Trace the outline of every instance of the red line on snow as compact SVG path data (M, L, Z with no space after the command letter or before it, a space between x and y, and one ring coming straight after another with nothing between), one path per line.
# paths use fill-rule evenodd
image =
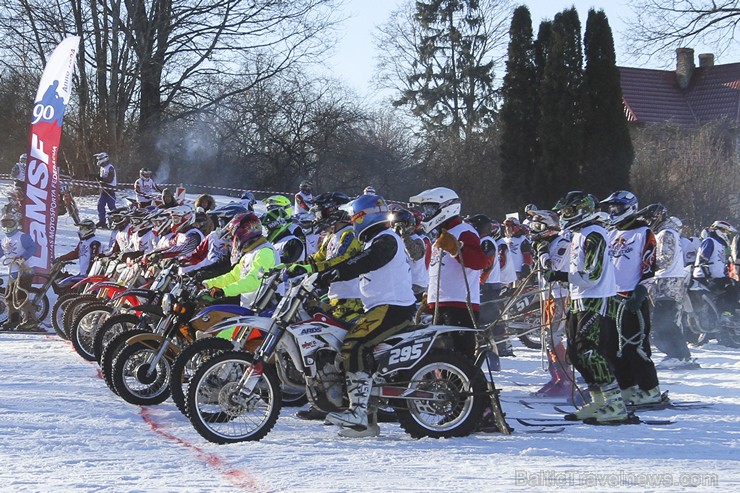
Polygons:
M140 413L143 419L152 429L156 433L165 438L180 444L194 451L197 458L212 467L216 469L230 482L237 487L250 491L259 491L258 485L256 480L248 474L243 471L232 468L222 459L216 455L210 453L191 443L164 430L160 424L158 424L147 408L142 407Z
M167 439L180 444L194 451L197 458L203 462L216 469L231 483L235 486L241 489L252 492L260 492L257 480L242 470L231 468L228 463L216 455L205 451L199 447L164 430L160 424L159 425L146 407L140 407L140 414L142 418L151 428L154 432ZM98 378L103 379L102 373L99 367L97 373ZM63 340L67 345L72 347L72 343L67 340ZM48 334L51 340L52 334ZM92 365L95 362L89 361Z

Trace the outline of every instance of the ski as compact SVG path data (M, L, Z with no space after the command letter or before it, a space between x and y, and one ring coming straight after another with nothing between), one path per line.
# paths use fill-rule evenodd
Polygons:
M561 419L553 418L548 420L541 418L531 418L527 419L517 418L515 420L524 426L533 427L560 427L580 425L584 424L594 426L614 426L630 424L643 424L657 426L671 425L676 422L672 420L663 420L641 419L634 415L630 415L626 420L613 422L598 422L594 419L590 418L583 421L565 421Z
M562 427L571 426L575 425L582 424L581 422L567 422L557 418L551 418L547 419L541 418L528 418L530 419L515 418L517 422L524 426L531 427L540 427L544 428L553 427Z
M518 432L518 433L529 434L555 434L563 432L566 428L564 426L554 427L544 427L544 426L537 429L526 429Z
M609 426L632 425L643 424L657 426L670 425L676 422L672 420L644 420L635 415L630 413L626 419L621 421L616 421L600 422L593 418L588 418L583 420L583 424L595 426Z

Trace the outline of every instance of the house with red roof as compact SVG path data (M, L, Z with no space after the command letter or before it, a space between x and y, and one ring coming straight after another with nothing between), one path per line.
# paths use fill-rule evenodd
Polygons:
M690 48L678 48L676 70L661 70L626 67L619 67L625 114L630 125L640 125L668 123L691 126L724 120L730 123L740 124L740 62L715 66L713 54L699 54L699 67L694 64L694 50Z

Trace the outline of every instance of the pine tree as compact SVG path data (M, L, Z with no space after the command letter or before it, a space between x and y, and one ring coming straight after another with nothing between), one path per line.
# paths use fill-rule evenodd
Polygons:
M494 110L493 67L488 28L477 0L429 0L417 1L415 19L421 29L420 39L416 48L418 58L415 62L415 72L409 78L409 87L394 104L410 106L414 114L420 118L426 130L431 133L447 133L451 127L463 140L489 122Z
M526 6L520 6L515 10L512 18L505 74L501 91L503 102L499 115L502 133L501 144L502 178L502 195L509 207L522 205L526 203L531 192L530 182L534 171L538 116L536 71L533 58L533 36L530 12Z
M612 33L606 16L603 10L597 11L591 9L588 14L584 42L586 61L584 76L584 83L586 96L584 158L583 179L589 191L602 198L616 190L629 189L630 168L634 156L632 144L624 112L619 72L617 68Z
M534 180L536 196L541 197L546 207L551 207L559 197L568 191L580 188L582 183L579 177L583 155L583 81L580 24L575 7L556 14L552 26L551 39L540 88L541 102L541 116L538 132L541 144L542 154L536 165Z

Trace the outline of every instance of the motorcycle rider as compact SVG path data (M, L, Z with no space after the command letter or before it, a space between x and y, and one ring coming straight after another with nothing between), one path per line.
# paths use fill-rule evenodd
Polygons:
M480 308L480 271L486 267L487 257L481 248L479 235L471 225L463 222L460 215L461 203L459 196L452 190L443 186L426 190L415 196L410 197L409 201L421 209L424 216L423 226L426 233L438 230L439 234L432 249L432 256L429 269L429 287L427 298L429 310L434 310L437 305L437 313L440 319L434 323L475 328ZM474 332L462 331L453 337L453 343L456 350L470 358L474 358L476 342Z
M546 272L546 280L568 282L570 298L566 322L567 350L568 358L587 383L591 398L591 402L565 418L577 420L592 418L599 420L610 420L615 410L620 409L627 415L618 384L610 369L610 363L600 343L609 298L617 294L613 264L609 261L607 232L599 223L600 218L594 197L581 191L571 191L561 198L553 208L559 215L561 229L571 232L569 268L567 275L554 270Z
M75 249L54 259L54 262L67 261L78 259L79 269L79 274L83 275L87 274L94 258L99 255L102 249L101 243L95 236L96 229L94 221L87 219L83 219L78 226L78 233L79 241Z
M265 213L260 219L267 231L267 240L271 242L278 253L281 263L288 264L305 261L306 256L306 250L303 241L297 236L291 233L290 226L292 222L290 217L285 209L281 208L275 208Z
M611 229L609 233L609 255L614 266L617 294L611 301L608 320L610 328L601 336L612 360L615 375L619 383L624 401L636 405L657 403L662 400L657 373L651 358L650 335L650 304L647 299L648 287L655 275L655 255L656 243L655 236L646 223L637 216L639 206L636 196L628 191L620 190L612 194L600 203L609 216ZM621 410L616 410L615 419L622 415Z
M339 436L352 437L376 436L380 433L376 418L368 419L368 405L372 386L371 367L374 346L410 325L415 312L415 299L412 288L411 270L407 260L403 240L389 227L387 203L380 195L361 195L352 204L352 214L350 218L356 236L363 244L362 252L336 265L321 275L322 282L345 281L358 278L364 313L348 331L344 339L341 350L350 405L347 411L329 413L326 418L328 422L342 426Z
M10 178L14 180L14 186L22 192L24 192L25 188L26 173L27 159L27 155L28 154L24 153L19 156L18 161L12 168L10 174Z
M294 209L293 213L298 214L304 212L309 212L310 208L313 204L312 183L307 180L303 180L299 186L299 191L295 194Z
M674 217L670 217L666 207L659 203L653 203L641 210L637 215L646 221L655 234L656 244L655 267L655 281L651 286L651 297L654 301L652 338L655 346L666 354L666 358L657 365L666 368L697 368L698 364L692 358L681 328L676 321L676 315L684 295L684 254L681 247L681 240L679 232L681 226Z
M145 167L140 169L139 177L134 184L134 190L136 194L137 206L140 208L144 208L152 205L152 197L161 192L159 187L152 178L152 173L151 169Z
M412 212L401 207L397 207L390 212L389 217L391 228L403 239L408 260L412 270L412 282L413 290L417 300L421 299L422 294L426 291L428 283L428 270L426 263L427 245L421 236L416 233L416 218ZM429 250L431 254L431 248Z
M0 241L0 257L16 261L9 265L9 278L5 293L9 315L7 321L2 325L2 330L43 330L38 327L39 322L35 318L34 309L27 294L31 287L33 276L33 269L24 263L33 256L39 246L30 234L23 232L21 228L21 217L19 213L12 211L6 211L0 219L0 227L4 233Z
M234 267L228 272L220 276L203 281L205 287L209 289L212 296L216 298L241 295L242 306L249 307L252 301L254 294L261 284L260 274L273 268L278 262L278 256L272 244L264 237L262 225L258 217L251 211L234 217L227 227L232 231L231 262Z
M724 319L732 318L738 306L738 292L737 283L730 278L727 257L727 250L730 246L731 236L738 232L729 222L719 220L713 222L706 230L708 235L703 240L698 251L692 274L695 279L706 279L709 289L717 295L717 307Z

